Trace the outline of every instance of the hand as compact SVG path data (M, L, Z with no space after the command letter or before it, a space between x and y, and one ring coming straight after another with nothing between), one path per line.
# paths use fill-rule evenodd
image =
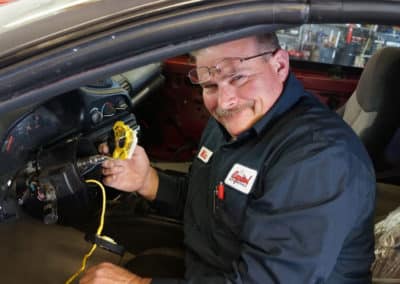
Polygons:
M151 166L145 150L141 147L137 146L133 154L131 159L120 160L118 159L111 159L107 160L102 163L102 172L104 176L103 183L108 186L127 192L137 192L149 200L153 200L156 196L158 185L158 176L156 171ZM108 153L108 147L102 145L99 148L100 152L104 153Z
M105 284L109 283L116 284L120 283L129 284L151 284L151 278L142 278L137 275L130 272L120 267L110 263L101 263L101 264L94 266L87 270L85 274L81 278L79 284Z

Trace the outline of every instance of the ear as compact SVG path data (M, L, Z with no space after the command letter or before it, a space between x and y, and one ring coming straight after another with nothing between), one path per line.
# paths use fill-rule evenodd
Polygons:
M289 71L289 56L286 50L282 49L279 49L273 56L270 61L274 70L276 73L279 79L282 83L286 81Z

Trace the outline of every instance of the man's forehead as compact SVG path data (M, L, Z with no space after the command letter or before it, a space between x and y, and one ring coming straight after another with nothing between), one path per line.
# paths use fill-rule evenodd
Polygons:
M257 49L257 41L252 37L246 38L228 42L209 47L199 50L196 54L196 59L197 65L207 66L223 58L230 57L244 57L252 55Z

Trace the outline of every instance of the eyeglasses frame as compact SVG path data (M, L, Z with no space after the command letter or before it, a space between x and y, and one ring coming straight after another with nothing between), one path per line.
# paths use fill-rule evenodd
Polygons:
M227 59L239 59L240 61L240 63L262 56L270 54L274 55L280 48L277 48L271 51L267 51L254 55L246 57L229 57L223 58L218 62L221 62ZM199 85L207 81L201 82L202 81L196 82L195 83L190 75L191 71L195 71L200 68L207 68L208 70L209 75L211 78L211 69L217 69L218 71L218 64L215 65L210 67L206 66L197 67L192 69L188 72L187 76L191 82L191 83L195 85Z

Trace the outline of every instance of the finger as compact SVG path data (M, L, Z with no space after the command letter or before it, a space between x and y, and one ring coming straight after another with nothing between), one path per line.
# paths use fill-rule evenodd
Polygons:
M118 271L119 267L111 263L105 262L104 262L97 265L90 267L81 278L79 283L81 284L90 283L116 283L116 282L120 283L116 277L115 275L115 271Z
M102 166L103 168L107 168L122 167L122 168L126 167L127 163L127 160L113 159L108 159L104 161L103 160Z
M103 154L109 154L109 148L107 144L108 143L103 142L105 143L101 143L98 147L98 151Z
M102 167L105 168L112 168L117 166L121 166L120 162L119 164L118 161L119 160L111 159L106 159L106 160L102 162Z
M104 161L103 161L101 165L103 168L112 168L114 165L113 159L108 159Z
M81 276L81 278L79 280L79 284L92 283L93 283L93 281L95 273L94 271L90 272L87 272Z
M96 273L96 271L97 267L95 266L89 269L81 276L79 280L79 284L92 283L93 283Z
M116 166L108 168L103 167L102 170L102 174L105 176L112 175L116 175L122 173L124 170L124 168L119 166Z
M98 269L98 265L94 265L88 268L87 269L84 275L92 274L93 273Z
M116 175L108 175L103 178L103 183L108 186L112 187L116 184L117 180L117 179Z
M108 161L112 162L111 163L113 167L126 167L128 163L128 160L114 159Z

